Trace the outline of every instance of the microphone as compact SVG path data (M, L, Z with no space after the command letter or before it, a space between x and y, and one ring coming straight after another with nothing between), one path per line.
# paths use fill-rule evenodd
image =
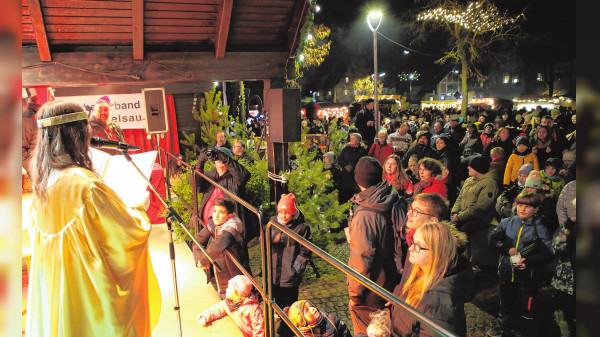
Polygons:
M105 139L98 137L92 137L90 140L90 146L97 148L103 148L123 150L140 150L141 148L140 147L121 142L110 140Z

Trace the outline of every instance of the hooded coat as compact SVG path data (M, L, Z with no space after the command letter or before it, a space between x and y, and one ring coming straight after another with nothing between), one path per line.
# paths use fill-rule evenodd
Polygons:
M464 303L471 301L474 295L475 282L472 267L465 257L459 255L456 266L447 271L444 277L431 289L426 292L416 309L423 313L434 322L444 328L453 332L458 336L466 336L466 317L464 309ZM396 337L421 336L437 336L437 334L405 312L400 307L393 306L391 318L392 320L392 336ZM405 285L401 282L394 290L393 294L402 299L401 295L402 287Z
M273 226L271 232L272 262L273 284L280 287L298 287L302 280L302 275L307 265L311 255L310 250L285 234ZM311 240L310 228L304 222L304 217L298 209L292 218L285 226L307 240ZM281 233L281 239L278 243L273 242L274 238ZM274 216L270 218L270 222L278 222L278 217Z
M399 197L393 186L386 181L382 181L378 184L370 187L360 192L351 199L356 206L349 224L349 237L350 253L348 266L391 292L397 281L397 274L394 259L394 238L392 228L391 215L392 207ZM362 305L374 308L382 308L386 301L349 276L347 280L349 295L356 305Z
M225 252L226 248L240 263L245 263L244 251L242 247L243 242L242 233L243 225L240 218L235 213L232 218L228 220L220 226L215 226L212 222L212 217L209 219L210 225L203 228L196 236L196 240L205 248L207 253L221 268L221 272L216 272L212 267L207 270L207 281L216 278L220 293L224 294L230 279L237 275L241 275L242 273L230 258L226 256ZM207 265L211 263L203 252L194 244L192 249L196 264Z
M499 193L499 189L494 178L494 172L490 171L481 177L470 177L466 180L454 205L450 213L457 213L458 217L457 228L466 233L472 232L485 226L489 225L494 215L495 209L494 207Z

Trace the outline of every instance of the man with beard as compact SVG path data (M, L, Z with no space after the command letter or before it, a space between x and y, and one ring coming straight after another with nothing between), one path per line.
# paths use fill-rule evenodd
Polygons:
M429 145L429 137L430 133L427 131L419 131L414 139L416 139L411 148L407 151L402 160L404 167L408 167L408 161L412 154L416 154L418 160L422 159L422 158L431 156L433 149Z

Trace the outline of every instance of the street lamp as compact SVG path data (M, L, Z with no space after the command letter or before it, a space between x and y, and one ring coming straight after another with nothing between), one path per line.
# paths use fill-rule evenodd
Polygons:
M367 22L369 27L373 33L374 62L374 74L378 74L377 61L377 31L381 23L382 19L382 12L371 12L367 18ZM378 76L374 76L374 109L376 125L376 130L379 130L380 126L380 119L378 101L377 85L377 80ZM372 25L372 19L377 25Z

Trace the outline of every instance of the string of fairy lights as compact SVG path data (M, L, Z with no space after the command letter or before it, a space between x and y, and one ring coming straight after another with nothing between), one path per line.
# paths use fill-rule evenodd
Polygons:
M431 21L446 22L456 24L467 30L477 33L481 33L489 31L496 31L506 25L514 23L521 15L514 17L509 17L502 15L494 5L483 1L471 2L467 5L466 10L450 9L440 7L426 11L417 15L417 19L421 21Z

